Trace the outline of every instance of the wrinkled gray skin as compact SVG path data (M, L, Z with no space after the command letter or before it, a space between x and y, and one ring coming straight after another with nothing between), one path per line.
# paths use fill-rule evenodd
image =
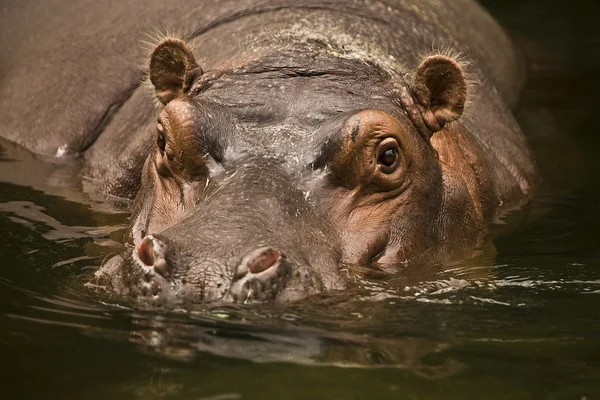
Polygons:
M98 283L126 296L164 302L295 300L314 293L345 288L356 274L388 274L404 263L454 260L469 256L493 220L528 201L536 176L525 140L512 116L524 79L523 65L506 35L476 3L467 0L303 1L141 1L102 3L84 0L40 7L21 2L8 3L2 16L2 48L8 55L1 63L2 136L40 154L77 159L85 192L135 199L127 240L133 248L107 262L97 274ZM138 45L150 28L167 26L185 33L194 55L186 59L186 43L175 41L177 50L160 53L161 39L151 40L150 57ZM389 173L380 164L379 145L388 137L398 144L398 165ZM140 85L139 63L148 66L152 56L159 59L149 70L153 82ZM166 138L166 149L156 139L162 133ZM187 65L180 78L176 63Z

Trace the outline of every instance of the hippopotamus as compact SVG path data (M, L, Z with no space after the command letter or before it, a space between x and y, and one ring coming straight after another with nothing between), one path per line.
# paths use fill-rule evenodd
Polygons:
M341 0L288 2L279 0L208 1L183 0L170 6L157 1L116 4L100 11L95 3L75 2L64 9L88 16L92 9L102 13L83 27L91 34L81 38L68 34L83 28L63 21L64 29L52 38L70 43L66 49L55 46L40 71L26 74L9 64L15 79L4 85L2 119L7 122L3 136L41 154L75 159L83 191L133 199L125 251L106 262L96 273L95 283L123 296L159 303L295 301L317 293L342 290L352 285L357 276L392 274L408 264L443 263L470 257L492 224L510 211L522 206L531 198L538 175L526 141L513 115L526 74L523 59L504 31L476 2L469 0ZM144 33L143 22L161 20L184 34L158 33L144 39L148 47L141 80L136 65L137 45ZM33 111L31 120L17 118L25 110ZM83 59L73 63L71 56L81 53Z

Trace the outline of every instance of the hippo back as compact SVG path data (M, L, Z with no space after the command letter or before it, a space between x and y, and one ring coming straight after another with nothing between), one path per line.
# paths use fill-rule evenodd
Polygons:
M36 153L60 157L83 152L98 146L103 159L92 158L91 179L108 174L112 180L124 178L118 170L130 171L141 167L139 153L147 152L147 142L134 135L154 111L138 99L138 87L143 74L138 66L146 54L141 43L158 30L170 29L195 39L197 58L209 68L226 62L266 37L275 40L292 33L347 48L358 57L370 57L397 65L414 65L423 53L446 49L459 52L476 65L495 87L510 106L516 103L523 80L522 64L507 36L480 6L469 0L442 1L438 0L355 1L339 0L316 1L228 0L133 1L100 3L90 0L58 1L40 8L35 2L6 1L0 19L4 33L0 39L4 55L0 65L1 135ZM132 118L135 126L127 126L128 137L123 138L123 127ZM135 190L127 188L120 194L131 196ZM118 126L110 122L125 113ZM135 103L135 112L124 106L129 102ZM250 22L257 24L253 32L247 32ZM107 192L118 188L106 187Z

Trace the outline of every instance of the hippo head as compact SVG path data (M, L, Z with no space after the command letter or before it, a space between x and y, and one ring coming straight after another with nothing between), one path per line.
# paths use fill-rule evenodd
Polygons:
M432 135L447 126L443 134L451 134L451 122L461 117L467 94L465 75L457 60L441 54L424 58L414 72L404 75L352 57L343 57L320 46L289 49L281 48L244 59L235 68L203 71L189 47L179 39L165 39L151 53L149 77L162 108L154 131L155 144L142 170L142 184L135 202L128 237L134 248L110 261L98 272L118 293L161 301L211 301L294 300L320 291L345 288L358 274L392 271L401 263L446 251L445 240L453 225L463 226L470 216L454 194L464 189L448 187L438 155L431 143Z

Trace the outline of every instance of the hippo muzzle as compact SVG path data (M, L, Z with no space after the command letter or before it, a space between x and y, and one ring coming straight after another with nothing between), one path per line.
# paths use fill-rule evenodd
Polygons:
M201 284L205 288L201 291L200 300L222 300L226 302L236 302L247 303L251 301L263 301L275 298L285 287L292 272L292 267L283 253L278 249L271 247L261 247L243 256L234 266L231 280L227 269L220 274L209 275ZM171 272L178 267L167 261L165 243L153 235L148 235L136 247L131 256L134 269L139 267L140 273L138 289L142 296L155 299L168 300L181 296L192 289L186 287L184 279L177 279ZM201 265L187 266L196 269L202 269Z
M214 177L193 211L179 222L159 233L146 235L135 242L133 249L117 257L119 276L107 275L113 289L131 296L152 301L173 303L218 301L244 303L277 299L293 300L332 287L343 288L343 283L338 274L339 250L333 228L317 215L306 196L283 169L272 161L253 158L246 160L233 170Z

